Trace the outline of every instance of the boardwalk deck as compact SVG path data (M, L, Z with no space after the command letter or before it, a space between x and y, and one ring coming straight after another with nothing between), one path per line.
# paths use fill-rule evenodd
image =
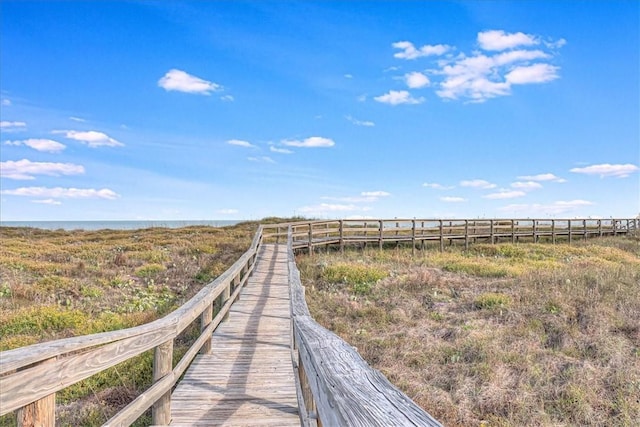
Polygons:
M258 260L252 276L241 293L239 301L233 304L228 321L220 325L212 336L212 354L198 355L172 394L171 409L171 425L244 426L299 426L300 422L290 347L290 313L287 254L285 245L263 245L258 255Z

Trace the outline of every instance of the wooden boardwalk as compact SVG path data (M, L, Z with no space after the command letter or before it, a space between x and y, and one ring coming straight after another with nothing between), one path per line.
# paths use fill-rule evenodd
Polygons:
M200 426L299 426L300 422L290 344L290 307L287 256L287 245L263 245L259 251L256 266L237 302L232 305L228 320L220 325L213 334L211 354L198 355L173 393L171 403L171 425Z

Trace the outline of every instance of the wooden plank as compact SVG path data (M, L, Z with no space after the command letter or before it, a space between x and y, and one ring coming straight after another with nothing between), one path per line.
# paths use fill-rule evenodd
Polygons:
M197 356L172 394L171 425L257 425L300 426L300 420L290 344L289 262L286 247L282 245L264 245L260 251L253 275L242 290L240 300L232 305L229 311L229 320L218 327L211 337L212 353Z

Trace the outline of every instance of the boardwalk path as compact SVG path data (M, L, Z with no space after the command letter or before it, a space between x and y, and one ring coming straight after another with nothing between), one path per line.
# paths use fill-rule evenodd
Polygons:
M172 425L243 426L299 426L300 422L290 350L290 316L287 254L285 245L264 245L260 250L254 271L240 295L240 300L231 306L229 320L220 325L213 335L211 354L198 356L176 388L172 396L171 409Z

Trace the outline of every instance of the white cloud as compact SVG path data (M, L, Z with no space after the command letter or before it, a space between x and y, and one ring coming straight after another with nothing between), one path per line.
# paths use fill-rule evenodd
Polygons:
M544 63L540 63L527 66L522 66L514 68L513 70L506 74L505 78L508 83L513 84L522 84L543 83L557 79L559 76L557 72L559 67Z
M68 163L32 162L26 159L16 161L12 161L0 162L0 176L4 178L19 180L31 180L35 179L35 175L46 175L50 176L71 175L83 174L85 171L84 166Z
M580 168L574 168L570 170L571 172L592 175L598 175L601 177L616 177L621 178L628 177L632 173L636 172L639 170L638 166L631 164L598 164Z
M327 138L314 136L315 137L310 137L303 140L284 140L280 142L285 146L300 147L309 148L330 147L334 146L335 142L331 139Z
M232 139L227 141L226 140L227 144L237 146L249 148L256 148L256 146L247 141L235 139Z
M124 146L124 144L110 137L103 132L93 131L85 131L64 130L60 131L54 131L53 133L63 133L67 138L79 141L87 145L92 148L103 146L108 146L113 147Z
M10 99L4 98L3 100L2 98L2 103L0 103L4 106L10 106L12 105L12 101L11 103Z
M0 121L0 129L4 132L17 132L26 130L26 124L25 122L17 121Z
M427 76L420 72L413 72L405 74L404 78L406 83L408 87L413 89L426 87L430 85L430 81Z
M440 200L445 202L454 203L465 202L466 200L466 199L461 197L443 196L444 197L440 197Z
M375 126L375 123L371 121L363 121L356 119L349 115L345 116L347 120L355 125L360 126L371 127Z
M158 81L158 85L168 91L175 91L198 94L209 95L213 92L222 90L221 86L215 83L199 78L177 69L171 69Z
M352 79L353 77L353 75L351 74L344 74L344 77L348 79Z
M525 196L527 194L523 191L518 191L514 190L512 191L503 189L495 193L488 194L483 196L483 198L490 199L505 199L521 197Z
M78 122L86 122L86 120L78 117L70 116L72 117L69 117L70 120Z
M275 147L276 146L270 146L269 148L271 152L273 152L283 154L292 154L293 152L293 151L288 149Z
M455 188L455 186L444 186L440 184L436 183L430 183L426 182L421 185L424 187L440 190L447 190Z
M479 32L477 36L477 40L480 47L485 50L498 51L513 48L519 46L526 46L535 45L539 43L536 37L531 35L525 34L521 32L513 33L506 33L502 30L488 30L490 31Z
M387 197L391 195L391 193L384 191L369 191L367 192L362 192L361 195L367 197L377 197L375 198L382 197Z
M551 216L563 214L574 211L580 208L593 205L591 201L579 200L563 201L557 201L550 204L512 204L499 208L500 211L512 213L522 213L529 217L543 215L547 215Z
M0 194L31 197L40 197L57 199L60 198L70 198L74 199L83 198L93 198L108 199L112 200L118 198L118 194L111 190L106 188L98 190L94 189L63 188L61 187L50 188L44 187L22 187L14 190L2 190Z
M543 173L543 174L520 176L516 177L520 180L527 181L548 181L561 183L566 182L566 180L562 178L558 177L553 174L549 173Z
M484 189L492 189L497 187L497 185L489 182L485 180L477 179L473 179L475 180L464 180L460 182L460 186L465 187L477 188Z
M237 214L239 211L236 209L221 209L215 212L222 215L228 215Z
M228 95L228 94L220 97L221 100L227 102L231 102L235 100L235 99L232 95Z
M424 98L413 98L408 91L397 91L391 90L385 94L380 96L374 97L375 100L382 103L386 103L391 105L408 104L419 104L424 102Z
M65 145L53 140L47 139L29 139L25 140L7 141L6 140L5 145L19 146L22 145L27 146L38 151L43 152L57 153L65 149L66 147Z
M525 191L530 190L538 189L543 187L539 182L533 181L525 181L521 182L519 181L511 184L512 189L513 188L520 189Z
M63 203L58 200L50 199L44 199L42 200L32 200L33 203L45 204L52 205L60 205Z
M426 56L438 56L443 54L450 50L449 46L440 44L436 45L425 45L417 49L410 41L400 41L392 44L392 48L400 49L401 51L394 54L394 58L405 59L414 59Z
M253 162L268 163L277 163L271 157L265 156L261 156L259 157L249 157L247 158L248 160Z

